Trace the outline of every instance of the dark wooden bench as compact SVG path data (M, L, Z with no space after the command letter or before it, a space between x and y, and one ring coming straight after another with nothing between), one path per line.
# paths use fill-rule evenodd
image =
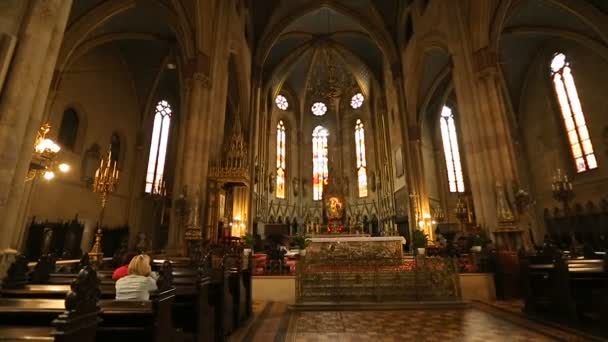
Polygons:
M524 258L522 264L522 271L524 284L525 304L524 310L529 313L546 316L573 323L579 323L581 319L602 320L608 323L608 316L605 308L606 298L608 298L608 272L607 261L602 259L566 259L557 254L553 256L540 256Z
M80 271L78 276L71 286L67 295L64 294L65 299L15 298L0 298L0 340L17 341L24 340L33 341L94 341L99 311L97 304L97 296L98 292L96 272L89 267ZM6 287L10 287L15 284L14 279L22 279L21 275L25 265L25 259L20 258L12 265L7 278L2 284Z
M169 341L175 338L172 323L172 306L175 295L175 288L161 292L152 294L149 301L119 301L111 299L101 299L98 303L101 310L98 314L102 321L97 329L97 337L110 338L137 338L145 336L151 341ZM27 289L13 290L3 293L4 298L0 298L0 313L16 314L5 321L11 325L20 325L20 322L33 320L38 325L58 316L63 310L63 299L52 299L52 297L66 297L65 285L31 285L29 294ZM16 297L7 298L7 296L14 293Z
M176 292L173 307L173 318L174 326L183 332L185 340L201 342L214 341L215 337L214 325L215 317L209 292L210 282L210 277L201 274L197 268L193 266L189 260L181 260L171 260L172 266L172 279ZM155 260L155 268L164 260Z
M93 270L90 281L95 287L95 307L100 307L95 314L94 320L96 327L98 319L101 323L93 333L90 339L79 339L78 341L94 340L95 333L100 341L134 341L144 337L151 341L170 341L179 340L180 336L175 331L172 325L172 306L175 295L175 288L171 287L171 278L167 279L166 274L171 272L170 268L161 271L161 277L157 283L160 290L152 294L150 300L144 301L114 301L114 286L106 288L105 299L97 300L102 293L97 275ZM6 286L1 290L0 307L1 324L7 328L6 336L13 336L17 326L21 327L25 323L36 328L26 335L33 338L37 335L45 335L49 338L48 332L54 332L53 328L49 326L50 322L62 312L64 298L73 285L66 285L58 283L52 284L24 284L18 281L16 286ZM81 275L75 276L70 274L66 279L79 279Z

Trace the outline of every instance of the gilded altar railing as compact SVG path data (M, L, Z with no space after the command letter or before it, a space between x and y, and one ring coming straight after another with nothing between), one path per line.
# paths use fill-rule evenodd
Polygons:
M299 261L296 268L296 295L298 303L313 302L362 302L445 301L460 300L461 296L455 259L438 257L372 258L367 260L329 256L322 258L306 256Z

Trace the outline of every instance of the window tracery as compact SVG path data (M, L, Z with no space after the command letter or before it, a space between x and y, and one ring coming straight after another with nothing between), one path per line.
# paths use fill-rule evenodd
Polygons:
M358 182L358 191L359 197L366 197L368 194L367 171L366 166L365 145L364 128L362 121L358 119L355 126L355 133L356 155L357 176Z
M560 107L570 147L575 163L577 172L580 173L597 168L597 162L580 101L571 68L568 60L565 54L561 53L556 53L551 61L551 76Z
M440 124L441 133L448 176L448 183L450 192L464 192L465 190L462 167L459 150L458 139L455 124L454 116L451 108L447 106L444 106L441 113Z
M281 119L277 125L277 147L276 166L277 170L276 185L276 197L283 199L285 198L286 178L286 132L285 127Z
M146 193L153 193L159 190L163 186L163 179L165 163L167 151L168 140L172 111L170 104L166 100L162 100L157 103L155 110L155 114L150 148L149 159L147 168L145 190Z
M321 126L317 126L313 131L312 137L313 149L313 200L322 200L323 190L328 181L328 139L329 133L327 129Z

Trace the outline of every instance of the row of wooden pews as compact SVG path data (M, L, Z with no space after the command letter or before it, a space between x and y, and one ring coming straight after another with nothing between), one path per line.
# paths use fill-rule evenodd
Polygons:
M608 323L608 258L604 255L598 255L594 258L584 258L569 259L556 249L548 248L538 255L522 258L521 267L525 304L524 311L530 314L548 318L575 325L586 324L602 325Z
M20 257L12 266L0 292L0 341L7 338L14 340L25 325L31 333L23 335L22 339L65 341L57 336L58 316L67 310L63 303L67 293L73 292L74 284L82 283L83 273L87 275L87 284L93 284L96 292L97 311L92 311L88 317L95 317L92 335L74 337L77 341L102 340L139 340L145 338L152 341L225 341L230 333L242 326L251 313L251 261L240 262L241 267L236 267L238 263L224 262L232 258L241 260L239 255L221 255L219 268L203 267L200 262L193 263L188 259L154 260L153 268L160 272L159 291L151 296L150 301L115 301L115 284L111 277L112 270L93 270L85 256L77 266L84 266L79 273L66 272L69 268L62 267L63 273L51 267L53 263L41 259L41 265L29 273L24 258ZM2 319L5 314L9 316L16 311L21 312L6 320Z

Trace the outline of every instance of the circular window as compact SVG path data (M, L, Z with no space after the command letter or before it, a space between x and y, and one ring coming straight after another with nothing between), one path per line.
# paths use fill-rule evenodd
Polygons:
M287 109L289 104L288 103L287 99L282 95L277 95L276 99L275 97L275 102L278 108L282 110L286 110Z
M327 109L326 105L322 102L317 102L313 104L311 109L313 114L317 116L321 116L325 114L327 110Z
M351 107L354 109L360 108L362 105L364 101L364 98L362 94L360 93L358 93L354 95L351 100Z
M566 62L566 56L562 53L557 53L552 60L551 64L551 68L553 72L557 72L563 68L567 63Z

